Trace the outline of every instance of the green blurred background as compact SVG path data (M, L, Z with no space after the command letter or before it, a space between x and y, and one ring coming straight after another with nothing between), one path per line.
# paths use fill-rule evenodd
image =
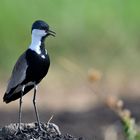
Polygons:
M139 43L140 45L139 36L139 26L140 22L139 11L139 1L123 0L99 0L101 1L93 0L78 0L74 1L70 0L40 0L21 1L13 0L12 1L6 0L1 0L0 7L0 32L1 30L0 39L1 43L0 48L1 48L0 55L0 67L2 72L6 72L10 70L18 56L29 46L30 42L30 31L31 25L35 20L40 19L44 20L49 23L51 29L55 31L57 35L55 39L47 39L46 44L47 44L47 48L51 56L52 62L55 66L60 64L57 63L59 57L65 57L70 60L78 63L82 68L95 66L104 70L112 68L119 69L133 73L134 72L139 72Z
M139 91L140 73L140 62L139 64L140 56L140 7L139 9L140 1L136 0L59 0L25 0L21 1L17 0L1 0L0 5L0 67L1 95L3 96L7 83L7 79L9 78L12 68L20 54L30 45L31 39L31 26L34 21L40 19L46 21L50 26L51 30L56 31L56 38L50 38L52 37L46 39L46 46L51 58L51 67L49 71L48 76L40 85L40 90L41 94L39 100L43 100L43 104L40 108L43 110L43 106L53 110L57 110L83 111L95 108L96 104L101 104L99 97L103 97L112 95L134 99L140 97ZM92 69L96 69L97 73L93 73L96 75L99 72L102 76L102 80L92 85L88 82L88 72ZM31 99L28 95L25 99L27 107L26 109L29 109L31 105ZM8 110L9 106L4 105L1 100L1 111L3 106ZM18 110L17 103L11 103L14 107ZM93 125L99 122L93 119ZM93 90L98 93L100 94L93 94ZM6 119L4 123L9 123ZM44 93L48 93L45 97ZM86 111L85 114L89 114ZM27 117L26 120L30 120Z

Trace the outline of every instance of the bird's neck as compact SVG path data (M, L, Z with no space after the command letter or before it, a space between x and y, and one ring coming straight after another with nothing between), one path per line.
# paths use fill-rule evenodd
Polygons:
M34 51L38 54L45 53L45 47L44 40L41 40L43 39L39 36L32 35L32 38L31 43L29 47L29 49L33 50Z

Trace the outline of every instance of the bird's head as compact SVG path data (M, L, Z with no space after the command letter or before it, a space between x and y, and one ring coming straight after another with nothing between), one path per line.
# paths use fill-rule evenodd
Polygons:
M48 36L52 36L55 37L55 34L57 34L49 29L49 25L45 22L41 20L38 20L33 23L31 31L32 35L39 37L43 39L44 39Z

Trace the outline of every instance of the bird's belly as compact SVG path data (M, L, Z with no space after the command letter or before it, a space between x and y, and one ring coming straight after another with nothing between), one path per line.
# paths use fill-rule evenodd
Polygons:
M31 73L33 77L38 79L42 78L47 74L49 66L48 67L47 62L42 62L35 64L31 69Z

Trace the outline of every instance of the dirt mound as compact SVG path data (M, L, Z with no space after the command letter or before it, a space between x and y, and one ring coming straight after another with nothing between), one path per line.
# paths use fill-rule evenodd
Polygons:
M58 126L52 123L44 124L46 123L41 123L42 131L38 131L38 128L37 123L22 123L21 126L21 131L23 132L19 132L18 129L18 124L11 124L0 129L0 140L22 140L20 139L25 140L83 140L83 138L75 138L75 137L68 134L64 135L62 135L60 131Z

